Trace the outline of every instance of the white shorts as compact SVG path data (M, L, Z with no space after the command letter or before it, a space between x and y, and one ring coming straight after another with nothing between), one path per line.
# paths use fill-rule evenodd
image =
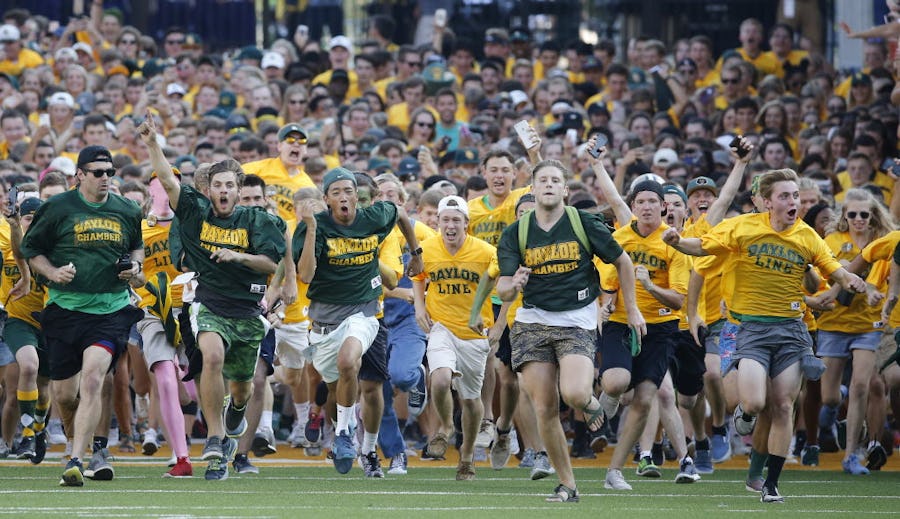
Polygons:
M163 325L159 318L145 311L145 317L137 323L136 328L142 339L142 351L148 367L152 369L153 365L162 361L172 361L179 365L187 365L180 362L179 353L183 353L183 347L177 348L168 342ZM181 309L173 309L173 313L176 319Z
M337 359L340 348L346 339L350 337L356 338L362 345L361 357L368 350L374 341L379 328L379 323L376 317L365 317L361 312L347 317L338 327L325 334L318 333L315 327L309 332L309 343L313 350L312 356L313 366L320 374L326 383L335 382L338 378Z
M287 368L296 369L302 369L308 361L312 360L312 353L309 340L309 321L296 322L298 323L283 324L275 329L276 344L275 355L281 365Z
M449 368L453 374L453 387L459 392L461 399L480 399L487 359L490 349L489 341L485 339L460 339L442 324L435 322L430 331L426 352L429 368L431 373L440 368Z

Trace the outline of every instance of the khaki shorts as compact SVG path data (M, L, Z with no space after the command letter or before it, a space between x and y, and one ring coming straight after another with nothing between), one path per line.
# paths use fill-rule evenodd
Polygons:
M262 316L250 318L228 318L217 315L200 303L196 302L191 304L191 325L197 337L202 333L209 332L219 334L225 346L225 356L222 374L230 380L237 382L245 382L253 379L260 343L267 333L268 323Z
M309 340L309 321L296 322L298 323L283 324L275 329L276 344L275 355L281 365L287 368L296 369L302 369L308 362L312 360L312 353Z
M179 348L169 343L162 323L159 318L149 313L145 313L145 318L137 323L137 330L141 337L143 355L146 361L148 368L152 368L157 362L168 361L172 361L179 365ZM173 309L173 313L176 318L180 313L180 309ZM183 352L183 346L179 347Z
M379 329L379 323L376 317L366 317L361 312L350 316L335 328L323 333L314 326L309 333L309 342L313 350L312 359L314 367L320 374L326 383L335 382L338 378L337 358L341 347L346 339L352 337L360 341L362 345L361 358L371 346Z
M460 339L442 324L436 323L432 326L429 336L426 351L429 369L431 373L440 368L449 368L453 374L453 386L459 393L461 399L475 399L480 398L484 377L484 371L490 349L489 341L485 339Z

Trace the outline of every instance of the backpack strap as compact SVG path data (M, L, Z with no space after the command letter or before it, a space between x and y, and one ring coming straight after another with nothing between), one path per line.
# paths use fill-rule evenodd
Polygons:
M578 240L588 253L592 255L592 249L581 219L578 209L571 206L565 206L565 210L568 216L571 225Z
M527 241L528 231L533 211L533 209L524 213L518 222L518 240L520 255L524 261Z

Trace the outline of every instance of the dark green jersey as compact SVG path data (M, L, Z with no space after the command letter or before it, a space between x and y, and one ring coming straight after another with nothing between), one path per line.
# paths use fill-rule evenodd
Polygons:
M182 186L175 214L178 221L184 263L199 274L197 300L208 304L214 312L230 317L248 316L251 312L259 314L258 304L265 291L268 275L238 263L230 262L217 263L209 257L214 251L224 248L247 254L266 256L276 263L283 257L285 250L284 236L264 209L237 206L232 214L225 218L218 218L213 212L210 201L192 187ZM225 308L230 300L235 307L232 312Z
M350 226L344 226L336 223L328 211L316 214L317 225L315 250L316 262L316 272L307 292L310 301L340 305L358 305L377 299L382 293L378 259L378 246L392 230L397 220L397 210L392 202L377 202L370 207L357 210L356 219ZM298 224L293 237L293 255L295 263L300 260L307 227L301 220Z
M27 259L43 254L56 268L71 263L76 267L76 275L72 282L65 285L48 284L52 291L92 294L108 294L126 292L129 283L119 279L116 265L119 259L134 250L143 249L141 226L142 217L140 208L130 200L111 193L103 204L88 204L78 190L70 190L53 197L43 204L35 213L33 222L23 240L22 253Z
M528 284L524 286L523 305L526 309L535 307L549 311L563 311L579 309L593 302L599 295L599 278L592 261L595 255L610 264L622 254L622 249L612 237L601 216L579 211L582 223L593 250L588 252L580 243L565 213L548 233L541 229L531 212L524 258L520 250L518 236L518 221L503 230L498 248L498 257L501 276L513 276L520 265L531 268Z

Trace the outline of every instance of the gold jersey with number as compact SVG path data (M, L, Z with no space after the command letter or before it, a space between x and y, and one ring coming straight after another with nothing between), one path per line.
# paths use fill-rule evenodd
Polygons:
M157 223L151 226L145 218L142 222L142 233L145 257L143 267L145 277L148 281L160 272L165 272L171 281L180 274L173 263L170 252L169 237L170 225L161 225ZM170 287L170 292L172 299L173 307L180 308L182 304L183 285L175 285ZM144 287L136 289L137 294L141 297L140 307L144 308L152 304L156 299Z
M883 326L881 319L881 307L869 305L865 294L858 294L853 296L849 307L836 302L834 310L822 312L817 320L817 325L819 329L827 331L858 334L881 330ZM852 240L849 232L834 232L825 237L825 242L838 260L852 261L861 251ZM887 279L890 269L889 260L881 260L874 261L865 280L883 292L887 287Z

